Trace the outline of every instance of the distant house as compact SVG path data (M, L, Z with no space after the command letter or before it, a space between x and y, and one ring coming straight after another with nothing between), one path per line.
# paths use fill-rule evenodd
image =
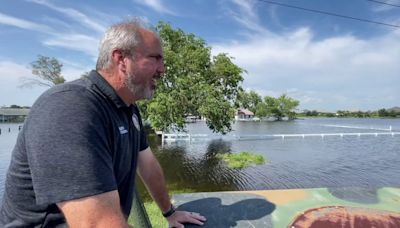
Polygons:
M0 108L0 122L10 122L23 121L28 114L30 110L31 109L23 108Z
M201 120L201 117L192 115L189 115L185 117L185 123L194 123L198 120Z
M254 113L247 109L241 108L239 108L235 116L235 120L252 120L254 117Z
M400 113L400 107L391 107L393 108L389 108L387 111L391 112Z

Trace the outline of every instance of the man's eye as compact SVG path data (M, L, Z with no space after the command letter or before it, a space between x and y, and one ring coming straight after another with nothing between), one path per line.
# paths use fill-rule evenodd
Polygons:
M163 57L160 56L151 56L151 58L153 58L158 61L159 60Z

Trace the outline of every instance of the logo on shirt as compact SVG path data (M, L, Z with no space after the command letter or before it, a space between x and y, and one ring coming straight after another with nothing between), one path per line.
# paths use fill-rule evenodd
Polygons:
M127 131L124 126L120 126L119 129L121 135L124 134L128 133L128 129Z
M132 117L132 121L135 127L138 131L140 131L140 127L138 118L136 114L133 114Z

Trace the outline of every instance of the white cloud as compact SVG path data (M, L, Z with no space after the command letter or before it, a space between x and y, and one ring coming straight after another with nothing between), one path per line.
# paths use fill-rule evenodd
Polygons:
M31 70L26 66L10 61L0 61L0 73L1 71L0 78L2 82L8 81L7 82L18 80L19 78L24 77L31 75Z
M26 64L22 64L7 60L2 60L0 63L0 106L8 106L14 104L26 106L31 106L34 102L43 92L50 87L43 87L37 86L19 88L23 81L23 79L35 77L35 76L31 74L31 70L28 63ZM67 81L71 81L80 78L83 73L90 70L90 67L84 66L78 63L73 62L63 59L59 59L64 65L62 70L62 74Z
M135 3L140 3L138 4L144 5L151 8L152 9L160 13L163 13L172 15L176 16L177 14L164 5L160 0L134 0Z
M77 79L81 77L83 73L90 71L92 68L91 66L83 65L80 63L69 60L63 58L59 58L59 60L63 65L62 74L66 81L71 81Z
M3 24L13 26L24 29L36 31L41 32L48 33L52 30L48 26L39 24L26 20L25 20L11 16L1 13L0 14L0 24Z
M52 38L45 40L43 43L48 46L55 46L64 48L72 50L80 51L89 55L93 57L97 57L97 51L99 40L99 38L97 38L80 34L54 34L56 35Z
M97 50L100 37L89 36L75 32L71 32L67 33L58 31L45 25L40 24L32 22L0 13L0 24L4 24L17 27L22 29L31 30L37 31L49 35L49 38L41 41L43 45L49 46L53 46L62 47L67 49L79 51L84 53L93 57L97 57ZM60 25L60 23L53 19L46 17L46 21L51 22L57 22L56 24ZM66 26L61 21L61 25ZM57 29L60 30L60 28ZM68 29L71 30L71 28Z
M28 77L32 76L31 71L26 65L21 64L10 61L0 61L0 72L2 72L0 75L0 106L8 106L14 104L25 106L25 105L30 106L40 95L44 91L49 88L45 87L22 88L18 88L21 84L21 79L24 77Z
M236 12L231 9L226 9L231 17L247 29L260 33L269 33L268 30L261 26L259 22L259 19L256 8L254 7L256 2L253 0L244 1L240 0L231 0L232 3L238 7L238 12Z
M400 65L398 61L400 57L400 50L399 35L394 32L371 39L362 39L349 35L332 37L317 41L313 39L313 33L307 28L300 28L289 33L280 35L276 34L270 36L255 34L252 38L242 42L222 43L213 45L213 53L225 52L234 57L234 62L248 71L248 74L244 75L244 87L258 91L263 95L279 95L285 92L301 101L302 108L316 109L320 108L329 109L351 109L355 108L374 109L399 105L400 93L398 87L400 83ZM296 91L291 91L290 88L296 88Z
M89 28L90 28L98 32L104 32L106 28L105 26L89 17L81 12L71 8L65 8L57 6L48 2L49 1L41 0L28 0L31 2L42 5L61 13Z

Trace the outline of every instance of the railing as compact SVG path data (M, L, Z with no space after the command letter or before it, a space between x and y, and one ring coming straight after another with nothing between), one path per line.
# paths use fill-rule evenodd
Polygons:
M309 137L321 137L321 138L333 136L343 137L346 136L359 136L357 137L366 136L377 136L382 135L391 136L400 135L400 132L364 132L360 133L359 132L355 133L323 133L301 134L276 134L242 135L236 135L218 136L218 138L222 138L228 140L259 140L275 138L283 138L281 139L298 137L302 138ZM162 140L163 145L165 140L167 142L176 141L194 141L199 140L212 139L216 137L215 135L199 134L176 133L178 134L161 134Z
M135 188L135 196L133 202L131 211L131 215L133 219L133 227L144 228L152 228L151 224L149 219L145 208L139 194L137 190Z

